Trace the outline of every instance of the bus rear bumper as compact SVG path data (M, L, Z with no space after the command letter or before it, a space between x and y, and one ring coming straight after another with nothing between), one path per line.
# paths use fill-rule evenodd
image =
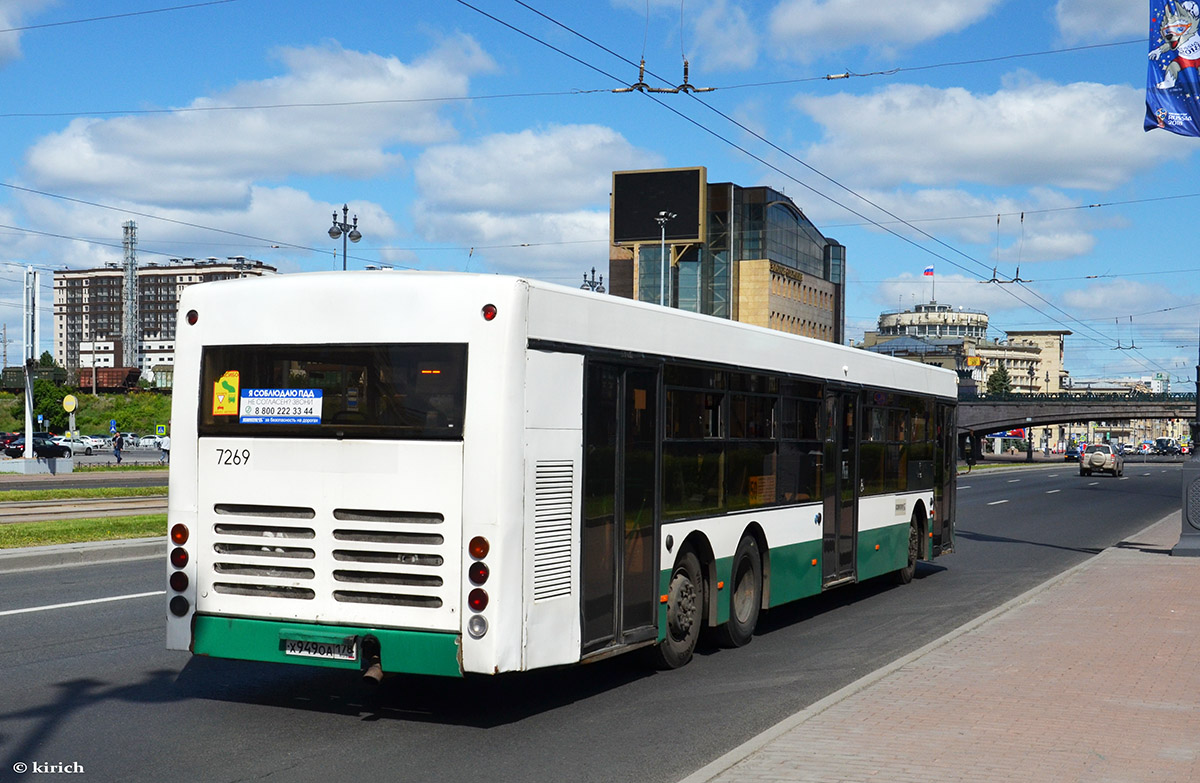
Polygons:
M380 661L383 672L456 677L462 677L460 635L451 633L322 625L281 621L198 615L194 619L192 652L197 655L243 660L308 665L356 670L362 670L363 640L372 636L378 643ZM336 644L352 638L356 640L357 658L349 659L292 654L285 651L288 641L303 641L318 644Z

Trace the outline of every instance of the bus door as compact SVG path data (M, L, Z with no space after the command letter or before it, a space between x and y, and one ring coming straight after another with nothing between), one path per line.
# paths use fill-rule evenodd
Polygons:
M581 540L581 578L582 652L586 654L612 646L657 638L656 492L658 471L657 433L659 374L657 368L622 366L591 361L587 362L584 407L584 489Z
M828 586L854 580L856 556L858 479L857 448L858 430L857 425L859 393L855 391L827 388L825 399L825 436L823 534L822 555L823 585Z
M936 519L932 531L933 555L953 551L953 530L956 499L957 449L956 406L939 402L936 406L935 418L937 429L936 441L934 498Z

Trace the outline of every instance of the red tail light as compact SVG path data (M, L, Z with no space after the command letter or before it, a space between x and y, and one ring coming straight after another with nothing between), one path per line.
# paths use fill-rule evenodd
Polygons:
M483 585L487 580L490 572L488 566L482 562L474 562L469 569L469 578L472 583L478 585Z
M170 561L173 566L177 568L183 568L187 565L189 558L187 551L181 547L177 547L170 552Z
M180 546L187 542L189 535L188 528L182 524L176 524L171 528L170 535L171 540L175 545Z
M481 588L475 588L468 594L468 604L471 610L479 612L482 611L488 606L488 594Z
M470 540L468 550L471 557L478 559L482 559L487 556L490 550L490 545L487 539L481 536L476 536Z

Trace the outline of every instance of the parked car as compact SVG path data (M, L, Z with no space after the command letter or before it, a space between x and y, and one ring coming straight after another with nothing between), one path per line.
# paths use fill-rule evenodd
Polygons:
M110 448L112 445L112 436L105 434L96 434L89 436L84 436L82 437L91 439L98 445L94 445L94 448Z
M94 450L100 450L104 448L106 444L102 438L96 436L82 435L78 439L90 448Z
M158 448L161 441L157 436L145 436L138 440L136 445L140 448Z
M33 441L33 447L34 455L39 458L70 457L72 453L69 446L57 444L48 439L34 436ZM4 449L4 453L11 457L15 458L24 457L25 438L21 436Z
M60 445L64 445L70 448L72 455L79 454L92 455L93 448L78 437L70 437L59 436L51 439L51 441Z
M1085 452L1080 459L1080 476L1090 476L1093 471L1101 471L1110 473L1114 477L1122 475L1124 462L1123 456L1109 444L1095 444L1087 447Z

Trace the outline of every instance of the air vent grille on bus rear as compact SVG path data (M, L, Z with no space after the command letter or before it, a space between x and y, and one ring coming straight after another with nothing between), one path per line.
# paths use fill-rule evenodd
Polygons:
M539 461L535 464L533 555L533 598L537 601L570 594L572 579L571 571L572 553L574 462L569 460Z
M312 508L267 505L214 504L213 591L218 594L243 598L309 600L322 598L345 604L406 607L418 610L438 609L446 604L448 589L444 575L448 553L443 514L406 511L359 509L333 509L331 515L345 526L330 530L312 522L287 522L318 517Z

